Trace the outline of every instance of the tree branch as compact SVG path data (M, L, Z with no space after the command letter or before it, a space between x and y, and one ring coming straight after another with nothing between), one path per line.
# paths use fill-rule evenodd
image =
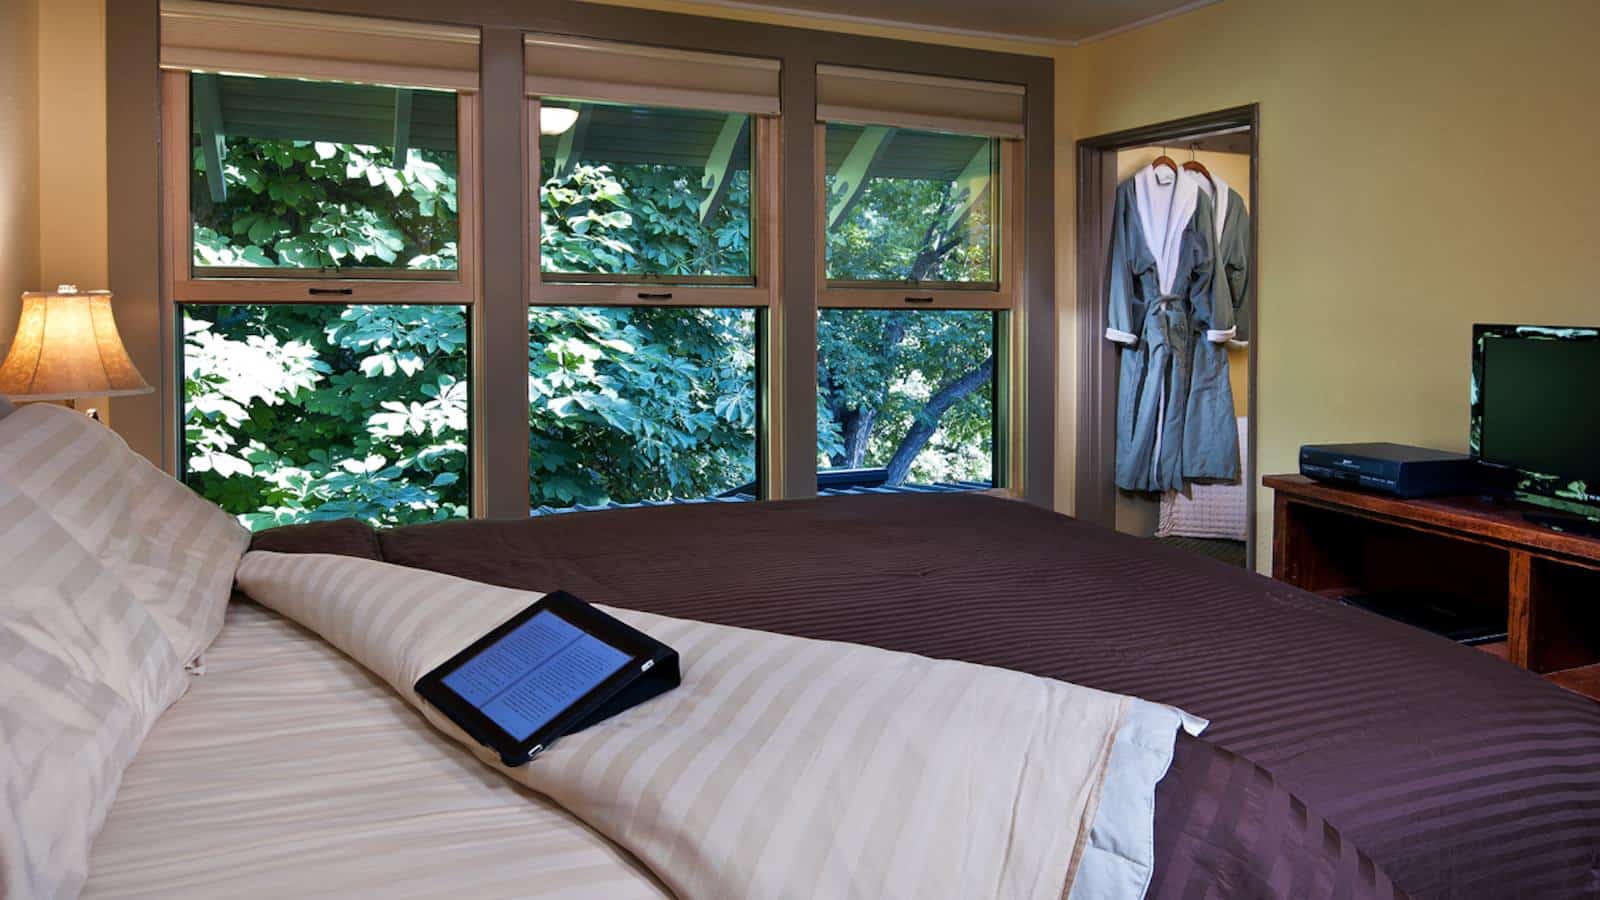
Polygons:
M934 434L941 418L953 405L990 380L993 373L994 358L992 353L980 364L934 392L925 406L915 416L912 425L892 456L887 467L887 485L897 485L903 483L914 460Z

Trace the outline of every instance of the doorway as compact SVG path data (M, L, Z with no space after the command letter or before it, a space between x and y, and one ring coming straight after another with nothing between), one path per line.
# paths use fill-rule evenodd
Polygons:
M1254 569L1256 564L1257 428L1258 284L1259 183L1259 108L1254 104L1081 140L1078 144L1077 171L1078 347L1077 516L1082 519ZM1186 484L1184 490L1155 493L1123 491L1115 485L1118 345L1106 339L1108 266L1118 185L1163 155L1180 164L1200 162L1210 183L1230 186L1248 210L1247 298L1237 311L1237 335L1225 345L1240 449L1240 480L1234 484Z

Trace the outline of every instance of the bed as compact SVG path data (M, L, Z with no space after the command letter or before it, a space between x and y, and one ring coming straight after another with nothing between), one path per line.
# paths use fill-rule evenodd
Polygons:
M1176 705L1212 721L1203 739L1180 736L1173 767L1157 791L1155 897L1395 896L1394 888L1415 898L1600 896L1600 706L1482 653L1222 564L1092 527L1024 504L981 495L909 495L598 512L524 521L444 523L377 532L351 521L292 527L256 535L256 549L354 554L510 587L567 589L587 599L676 616L1003 666Z
M1184 709L1212 721L1201 739L1179 732L1141 798L1150 897L1571 897L1600 895L1600 706L1486 655L1234 569L1001 498L975 495L894 495L608 511L529 520L453 522L378 532L352 520L282 528L253 536L130 452L110 431L57 407L27 407L0 424L0 645L0 716L8 735L0 750L0 867L15 896L157 897L416 896L629 898L671 896L648 846L627 843L565 795L561 806L484 768L401 699L414 677L378 679L334 646L417 647L413 638L381 628L317 624L340 603L377 608L416 631L423 603L450 641L495 597L508 611L526 606L526 590L568 589L587 599L696 630L701 662L769 669L746 646L820 639L854 655L918 653L927 667L1000 666L959 685L1018 683L1032 675ZM300 584L297 618L329 640L228 590L252 582L251 567L365 572ZM1100 824L1101 815L1036 803L1023 837ZM551 750L581 769L598 728ZM1033 747L974 742L962 731L967 761ZM715 701L710 714L766 718L763 704ZM939 819L903 816L871 825L892 834ZM677 726L643 708L650 740ZM726 627L760 630L736 640L704 636ZM624 817L636 817L625 793L605 798ZM854 662L828 678L847 692ZM1009 687L985 693L999 709L1013 696ZM671 851L702 842L680 828ZM839 896L789 888L763 896ZM945 765L942 774L985 770L987 765ZM687 684L657 704L704 689Z

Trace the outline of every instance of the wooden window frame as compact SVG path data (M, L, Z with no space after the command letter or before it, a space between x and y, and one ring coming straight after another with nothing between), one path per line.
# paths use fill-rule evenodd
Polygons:
M626 275L607 281L547 281L543 278L539 228L542 161L539 130L540 98L527 98L528 223L529 297L530 306L679 306L768 308L776 305L780 272L777 249L781 229L778 214L780 184L778 150L780 144L779 117L751 114L754 209L751 216L751 241L752 283L726 286L654 277L625 281Z
M481 188L478 129L478 97L475 92L457 91L458 137L457 208L457 267L453 277L441 277L433 271L379 270L319 274L313 271L282 270L268 277L242 277L234 275L197 275L193 265L193 226L190 208L190 114L189 71L164 69L161 76L164 238L170 298L173 303L211 304L224 303L293 303L474 305L481 294L480 253Z
M1026 400L1026 270L1021 242L1027 221L1024 205L1025 141L1000 137L999 210L995 239L996 264L1001 278L996 288L917 288L901 283L885 283L877 287L832 287L826 278L827 228L826 156L826 123L815 124L815 274L818 291L816 309L913 309L917 311L964 310L995 312L994 432L992 442L994 488L984 492L1012 498L1023 497L1024 487L1019 477L1025 470Z
M547 281L543 280L539 222L542 161L540 146L540 98L526 98L525 156L527 189L525 230L529 307L738 308L756 311L757 407L757 482L763 499L780 499L785 495L777 473L782 472L785 418L782 408L782 364L786 343L782 334L780 242L782 117L752 114L753 201L751 245L754 284L737 286L717 286L666 279L600 282Z
M1026 222L1023 204L1024 143L1020 140L999 138L999 191L994 244L999 280L997 286L948 287L946 282L923 287L897 282L884 282L873 287L859 281L832 286L826 276L827 233L826 150L826 123L815 124L816 246L815 268L819 308L901 308L1014 310L1024 293L1021 289L1024 271L1019 240Z

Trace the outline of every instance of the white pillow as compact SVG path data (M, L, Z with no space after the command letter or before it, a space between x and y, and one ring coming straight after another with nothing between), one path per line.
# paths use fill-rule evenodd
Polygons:
M188 686L182 664L158 624L112 573L71 537L43 509L9 485L0 483L0 648L0 878L0 897L75 897L87 876L89 849L112 804L123 773L156 719Z
M193 662L221 630L237 564L249 542L249 533L236 520L130 450L116 433L84 415L59 406L30 403L0 421L0 481L33 498L72 537L108 568L161 626L182 662Z
M1177 491L1166 492L1161 499L1157 537L1173 536L1244 541L1248 539L1247 510L1249 495L1242 474L1239 482L1232 484L1194 484L1189 487L1189 497ZM1236 418L1242 473L1247 471L1247 450L1248 418L1240 416Z

